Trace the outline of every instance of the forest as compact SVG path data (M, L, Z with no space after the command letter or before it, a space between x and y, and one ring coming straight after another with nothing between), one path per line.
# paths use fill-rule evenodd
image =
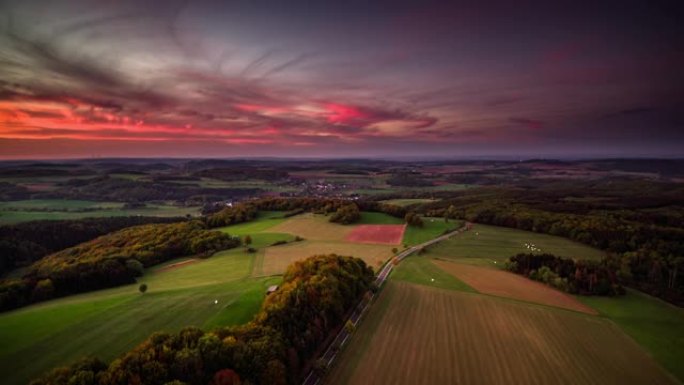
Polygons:
M146 268L178 257L194 255L206 258L216 251L240 246L240 239L221 232L208 230L201 221L189 221L179 223L143 225L125 228L49 255L32 264L21 279L7 279L0 282L0 311L6 310L57 297L126 284L135 282L135 277L141 276Z
M101 201L131 202L160 201L177 201L189 203L202 203L206 201L248 197L263 191L257 188L216 188L200 187L169 182L161 182L130 180L103 175L88 179L72 179L62 184L54 191L35 193L31 196L35 199L77 199Z
M75 220L52 220L34 221L11 225L0 226L0 275L16 268L27 266L49 254L124 228L138 225L156 223L171 223L187 220L182 218L142 217L111 217L107 218L87 218Z
M601 261L583 260L576 260L558 257L551 254L540 254L522 253L511 257L506 265L506 269L513 272L550 285L560 290L574 294L607 296L614 295L623 295L625 291L618 281L619 268L610 257Z
M345 315L373 285L373 271L361 259L322 254L299 261L289 267L278 290L268 296L252 321L244 325L220 328L210 331L188 328L174 334L159 332L154 334L136 348L108 364L93 358L87 358L67 367L58 368L31 382L32 385L74 384L85 385L171 384L216 384L299 384L318 349L334 331L340 328Z

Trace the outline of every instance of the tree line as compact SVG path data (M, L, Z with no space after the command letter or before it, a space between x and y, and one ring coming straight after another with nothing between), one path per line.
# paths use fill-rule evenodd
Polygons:
M244 325L220 328L207 332L191 327L174 334L157 332L134 349L116 359L108 365L94 358L87 358L66 367L58 368L31 382L32 385L75 384L86 385L171 384L179 385L212 384L299 384L318 350L328 337L341 327L344 317L372 286L373 272L362 259L334 255L312 256L289 267L278 290L267 297L252 321Z
M625 294L625 290L618 280L618 267L613 259L608 258L600 261L586 260L575 260L567 258L563 258L550 254L541 254L521 253L509 258L506 264L506 269L513 272L547 284L563 291L574 294L608 296Z
M170 223L184 221L186 218L136 217L110 217L106 218L89 218L73 220L48 220L34 221L11 225L0 226L0 275L16 268L27 266L49 254L95 238L102 235L128 227L154 223Z
M21 279L9 279L0 281L0 311L6 310L57 297L136 282L135 277L142 275L144 267L149 267L171 259L189 255L198 255L206 257L219 250L240 246L240 239L221 232L208 230L201 221L189 221L177 223L141 225L122 229L52 254L33 263L26 274Z
M270 211L283 211L285 217L305 212L312 212L325 215L332 214L329 221L345 224L352 224L361 218L360 211L381 212L397 218L405 219L407 214L406 209L399 206L372 201L353 201L341 199L315 198L290 198L280 197L278 198L265 198L252 200L233 205L205 217L205 221L210 228L220 227L249 221L255 219L259 210Z

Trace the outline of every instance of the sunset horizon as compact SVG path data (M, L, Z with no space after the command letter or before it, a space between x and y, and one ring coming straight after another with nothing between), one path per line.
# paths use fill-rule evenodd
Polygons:
M143 4L135 1L97 2L70 0L57 2L5 1L0 9L0 105L0 158L127 157L186 157L297 156L330 157L367 156L577 156L671 156L684 153L682 70L684 63L682 24L677 22L678 9L668 2L647 6L635 1L602 3L587 10L580 4L490 3L395 2L370 4L363 2L322 2L317 4L268 2L175 1Z

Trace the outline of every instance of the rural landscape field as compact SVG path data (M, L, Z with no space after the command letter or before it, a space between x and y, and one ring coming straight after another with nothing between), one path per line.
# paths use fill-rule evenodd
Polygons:
M297 1L149 0L0 0L0 385L609 385L684 385L684 59L684 15L679 1L523 2L457 0Z
M273 195L271 191L239 192L256 196L218 199L207 196L202 204L195 197L166 200L85 199L42 197L42 192L26 190L19 199L2 201L3 287L0 320L0 375L7 384L44 383L78 375L93 378L84 383L119 383L106 376L122 376L124 383L141 376L156 384L151 372L139 372L128 362L143 359L142 352L160 333L195 333L190 327L224 338L225 362L235 362L230 372L218 370L195 377L175 366L181 356L162 364L161 378L185 378L185 383L218 383L220 375L271 384L272 369L285 383L376 384L510 383L512 378L524 383L603 384L676 384L684 379L681 362L684 356L684 312L676 295L680 278L664 269L659 292L652 271L641 277L643 267L630 259L644 251L626 252L618 258L611 240L642 236L626 227L618 231L601 222L602 212L569 215L543 207L556 200L556 182L542 185L534 194L538 203L529 200L530 192L517 197L514 179L508 190L476 184L460 191L404 190L398 185L388 195L329 192ZM242 335L245 326L266 322L272 309L288 310L269 304L294 293L293 274L308 265L297 265L315 256L351 256L379 276L362 297L346 297L344 291L331 291L342 301L360 306L355 314L338 307L327 329L320 329L321 318L313 317L307 330L321 330L314 345L303 345L296 339L284 341L300 348L295 365L287 349L269 344L270 369L239 362L229 346L251 346L250 334ZM681 241L676 225L678 209L627 208L622 187L615 192L599 184L586 199L576 200L576 190L568 188L564 208L610 201L616 208L608 217L632 227L634 214L662 229L660 248ZM202 352L203 337L184 348L204 362L213 359ZM157 170L136 173L135 184L158 178ZM99 166L74 164L88 173L108 172ZM494 210L489 203L493 195L508 199ZM293 320L272 326L286 334ZM662 199L673 199L672 190L662 189ZM184 179L186 166L174 178ZM332 290L324 285L306 290ZM109 175L107 184L121 177ZM64 168L46 162L43 167ZM321 167L306 161L301 166ZM337 170L351 167L341 162ZM116 188L102 192L116 195ZM99 361L81 361L88 356Z

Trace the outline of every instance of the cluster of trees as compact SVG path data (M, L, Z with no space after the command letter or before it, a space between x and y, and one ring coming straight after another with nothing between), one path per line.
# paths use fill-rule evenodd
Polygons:
M552 286L563 291L575 294L608 296L613 295L623 295L625 291L618 279L618 268L612 259L605 259L601 261L583 260L576 260L563 258L550 254L537 254L521 253L509 258L505 268L515 273L524 275Z
M11 279L0 281L0 311L18 307L31 303L62 296L135 282L135 277L140 276L145 268L171 259L187 255L208 256L219 250L240 246L240 239L221 232L207 230L204 224L198 221L176 223L145 225L125 228L50 255L32 264L26 274L20 279Z
M343 224L350 224L356 222L361 219L361 213L357 205L353 203L347 204L349 205L342 206L335 211L330 218L330 222L333 222Z
M205 169L194 173L194 176L211 178L226 181L233 181L252 180L256 179L268 181L281 180L290 177L287 171L280 169L273 168L251 167L244 165L233 167L224 167Z
M423 227L424 224L422 219L421 216L413 212L410 212L405 215L405 222L410 226L419 227Z
M34 221L11 225L0 226L0 274L19 267L27 266L49 254L95 238L102 235L128 227L154 223L170 223L184 221L184 218L136 217L110 217L108 218L89 218L74 220L52 220Z
M215 213L209 215L205 217L205 221L208 227L213 228L231 225L245 222L253 220L258 215L258 209L254 204L248 203L241 204L236 204L225 208Z
M333 213L343 206L349 205L351 201L342 199L316 198L299 197L293 198L278 197L276 198L265 198L251 201L259 210L285 211L302 210L325 214ZM373 201L364 201L360 200L354 202L361 211L366 211L381 212L399 218L404 218L407 209L399 206Z
M264 191L260 188L213 188L201 187L197 185L124 179L105 175L87 179L74 179L67 182L54 191L34 193L33 198L49 199L53 198L64 199L82 199L100 201L134 202L159 201L174 201L200 203L205 200L249 197Z
M187 328L175 334L156 333L136 348L107 365L95 359L85 359L70 366L56 369L33 381L31 385L65 384L96 385L161 384L216 384L293 384L301 382L305 370L319 348L334 331L342 327L344 316L372 286L373 272L361 259L328 255L310 257L289 267L278 290L268 296L254 319L245 325L221 328L208 332L195 328Z
M284 217L295 215L307 211L323 214L332 214L330 221L345 224L353 223L360 220L360 210L380 212L399 218L404 218L407 212L403 207L371 201L364 201L352 202L348 200L340 199L314 198L291 198L279 197L277 198L265 198L252 200L234 205L204 217L208 227L213 228L250 221L255 218L259 210L274 211L284 211Z

